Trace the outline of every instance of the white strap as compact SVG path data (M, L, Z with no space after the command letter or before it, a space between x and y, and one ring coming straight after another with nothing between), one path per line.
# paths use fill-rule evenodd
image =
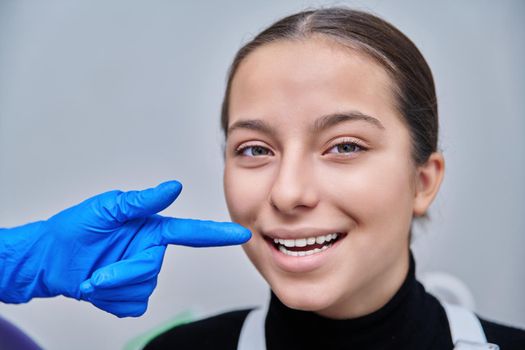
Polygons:
M269 305L269 302L266 305L250 311L247 316L243 324L240 335L237 350L266 350L265 335L265 321Z
M462 307L444 302L441 302L446 312L449 324L453 344L455 345L455 350L480 350L484 349L489 350L496 350L500 348L496 345L487 342L483 329L479 320L474 313Z

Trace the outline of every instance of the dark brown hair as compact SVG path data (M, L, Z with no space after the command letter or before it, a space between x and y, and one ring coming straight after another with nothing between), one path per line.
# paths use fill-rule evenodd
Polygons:
M341 45L363 52L378 62L389 74L394 84L394 92L397 104L397 108L409 130L412 139L413 159L418 166L425 163L431 153L437 150L438 134L438 115L435 89L431 70L422 55L412 41L391 24L374 15L361 11L340 7L334 7L314 10L309 10L288 16L274 23L241 48L237 53L229 70L226 89L222 105L221 125L226 138L229 118L229 99L232 81L241 62L252 52L263 45L280 40L297 40L306 39L314 35L320 35L332 39Z

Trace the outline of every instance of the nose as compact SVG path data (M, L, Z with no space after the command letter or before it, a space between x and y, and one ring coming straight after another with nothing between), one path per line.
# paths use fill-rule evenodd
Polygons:
M314 178L313 165L304 157L289 155L285 155L281 160L277 174L270 192L269 201L273 208L283 214L292 215L302 211L314 208L319 203L319 198Z

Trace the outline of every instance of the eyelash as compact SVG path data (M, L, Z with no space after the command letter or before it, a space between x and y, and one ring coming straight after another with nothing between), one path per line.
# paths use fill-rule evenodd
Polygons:
M238 148L235 151L235 155L238 156L244 156L243 154L245 150L251 148L255 147L259 147L264 149L271 153L274 153L266 147L259 145L255 144L249 145L248 143L248 145ZM255 156L250 156L253 157L257 157Z
M337 153L333 152L336 154L348 154L361 152L369 150L368 149L368 148L362 145L359 141L350 139L347 139L331 146L328 151L336 147L343 145L350 145L359 149L357 150L352 152L344 153ZM254 144L256 145L247 145L236 149L235 151L235 155L238 156L244 156L243 153L248 149L254 147L259 147L266 150L270 153L274 153L271 150L266 147L259 145ZM247 156L250 157L258 157L256 156Z
M330 150L336 147L343 145L350 145L359 149L357 150L352 152L344 153L334 153L337 154L347 154L363 152L368 150L368 148L363 145L359 141L350 139L345 139L338 143L331 146L329 149Z

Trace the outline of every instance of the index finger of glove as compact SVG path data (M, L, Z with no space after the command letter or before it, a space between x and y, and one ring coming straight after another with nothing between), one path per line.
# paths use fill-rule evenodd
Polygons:
M162 244L171 244L195 247L203 247L220 246L235 245L244 243L251 238L251 231L238 224L230 222L218 222L205 220L187 219L165 217L161 217L162 222L159 227L161 230Z

